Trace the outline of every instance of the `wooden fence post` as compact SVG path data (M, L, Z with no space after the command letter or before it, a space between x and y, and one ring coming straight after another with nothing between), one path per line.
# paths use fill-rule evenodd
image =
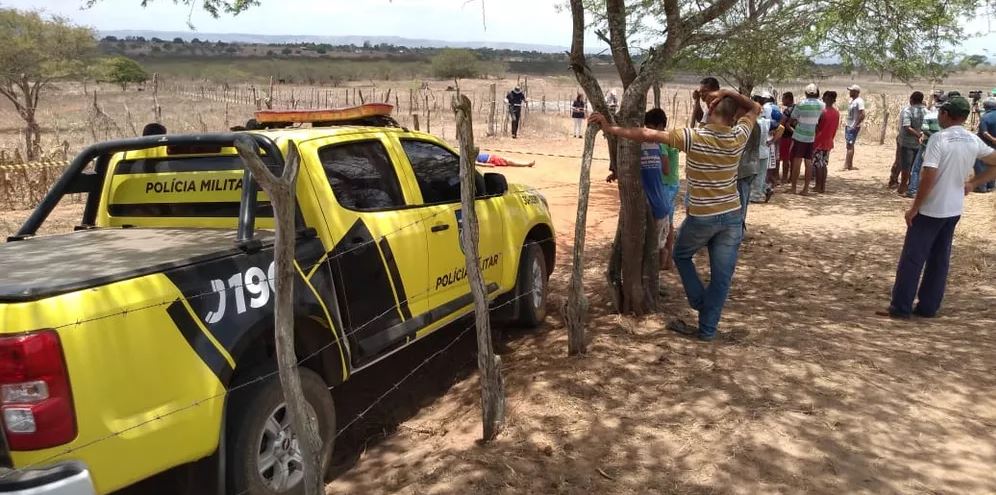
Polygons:
M159 73L157 72L153 74L153 114L154 122L158 123L162 123L162 112L160 104L158 99L159 77Z
M246 134L236 138L234 144L245 165L251 172L254 179L269 196L274 211L275 227L274 261L276 269L274 310L275 342L279 377L292 427L297 436L303 464L304 486L306 495L324 494L322 449L317 417L305 400L294 348L294 313L293 288L295 281L294 253L295 249L295 187L300 161L297 149L293 142L289 143L286 163L281 176L277 178L263 162L256 150L256 143Z
M497 134L496 123L496 108L497 104L496 99L497 94L496 89L496 84L492 83L489 87L490 98L487 136L492 137Z
M505 398L500 357L494 354L490 327L489 305L483 277L481 272L478 248L479 230L474 203L475 199L475 163L472 158L477 156L478 151L473 144L472 113L471 101L464 95L454 95L452 105L457 125L457 137L460 143L460 176L462 223L460 239L465 257L466 269L475 305L476 327L478 350L478 365L480 374L482 407L483 441L491 441L499 432L504 424Z
M879 144L884 146L888 125L889 117L889 113L887 101L887 95L884 93L881 94L882 102L882 124Z
M584 289L584 253L586 230L586 219L590 187L590 172L593 155L594 142L599 128L594 125L588 125L585 135L579 183L577 214L575 228L575 237L573 249L572 271L569 286L568 298L564 306L563 312L568 332L568 355L581 355L586 352L585 333L585 327L587 316L588 304Z

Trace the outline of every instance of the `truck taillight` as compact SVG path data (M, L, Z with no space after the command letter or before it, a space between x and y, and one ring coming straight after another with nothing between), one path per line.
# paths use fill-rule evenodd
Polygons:
M68 443L76 437L76 421L67 370L58 334L53 329L35 332L0 337L0 409L5 432L11 450L37 450Z

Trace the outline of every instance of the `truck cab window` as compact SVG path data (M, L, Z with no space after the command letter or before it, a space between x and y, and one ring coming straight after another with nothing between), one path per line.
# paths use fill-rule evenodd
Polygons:
M403 207L405 202L394 166L384 147L380 141L363 141L324 147L317 152L337 201L345 208L362 211L379 210Z
M425 204L451 203L460 201L459 163L459 156L445 148L430 142L414 140L401 140L402 146L411 164L419 186ZM483 195L484 187L483 176L475 171L476 188L478 196Z

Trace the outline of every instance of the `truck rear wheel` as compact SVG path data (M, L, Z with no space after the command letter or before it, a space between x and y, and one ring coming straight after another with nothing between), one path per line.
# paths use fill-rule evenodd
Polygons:
M304 493L302 462L297 436L291 429L287 408L284 402L279 379L275 375L257 384L250 385L243 390L234 392L229 407L229 449L227 453L227 468L230 478L229 493L259 495L295 495ZM314 372L305 368L299 368L305 399L319 420L319 430L322 441L323 477L331 456L334 440L336 424L333 399L323 380Z
M528 328L534 328L540 325L546 316L546 303L548 276L548 271L544 254L540 244L532 243L523 247L520 259L516 295L518 302L519 312L516 324Z

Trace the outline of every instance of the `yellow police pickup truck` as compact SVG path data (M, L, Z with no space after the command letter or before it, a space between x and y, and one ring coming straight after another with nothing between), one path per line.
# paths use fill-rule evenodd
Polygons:
M462 229L457 154L437 137L401 128L382 107L366 106L345 112L283 113L252 130L220 134L162 135L100 143L87 148L73 162L15 236L0 246L0 381L3 433L0 437L0 493L47 494L110 493L163 473L182 474L196 487L192 493L281 494L300 492L303 477L296 439L289 429L278 381L274 374L272 208L231 146L238 135L252 136L266 165L279 174L290 142L300 150L301 166L297 183L295 319L296 346L307 400L318 413L326 457L332 452L336 427L331 388L473 310L458 233ZM555 256L552 223L545 198L533 189L508 184L502 174L476 174L476 209L479 221L481 265L491 299L514 325L535 326L544 318L546 287ZM73 233L38 237L34 234L66 195L86 196L81 220Z

